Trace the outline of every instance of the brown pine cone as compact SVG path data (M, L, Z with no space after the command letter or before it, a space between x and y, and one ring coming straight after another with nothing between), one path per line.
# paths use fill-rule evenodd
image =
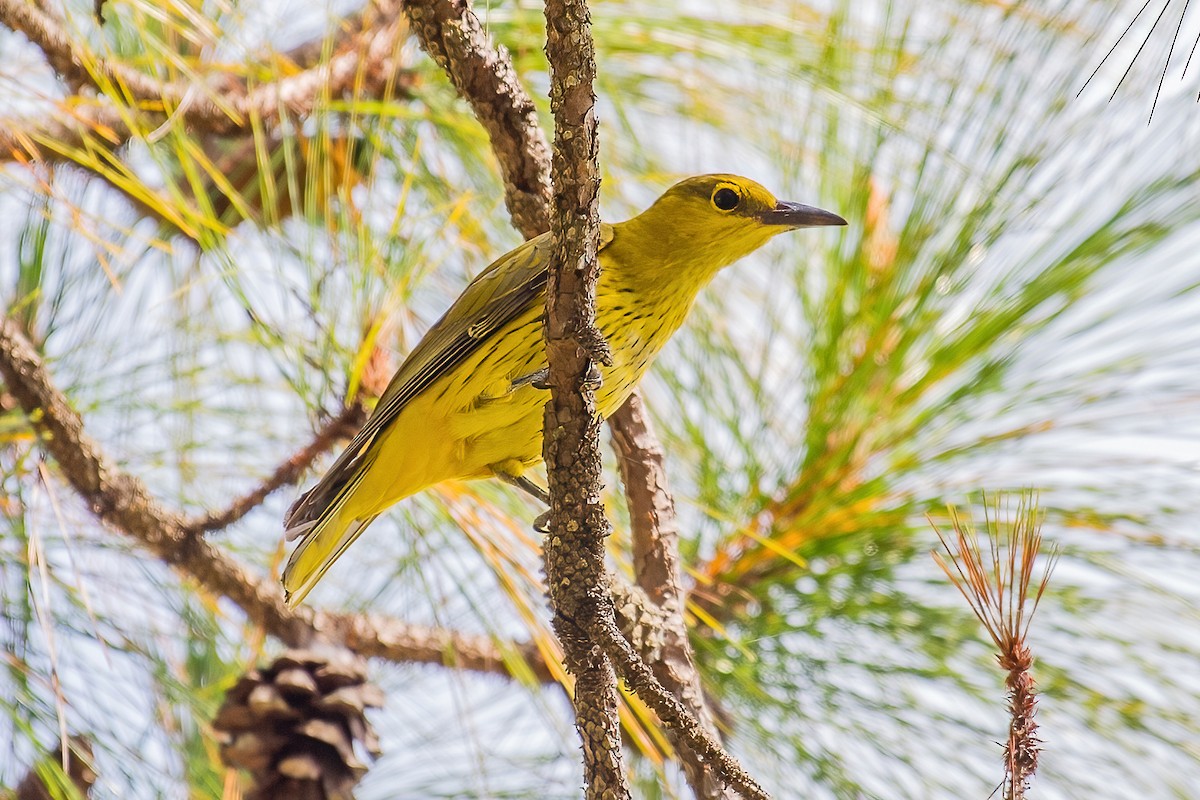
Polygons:
M378 755L378 739L365 714L365 709L382 707L383 691L366 681L366 661L345 650L289 650L268 667L249 671L229 691L212 724L222 742L221 755L227 765L249 771L253 785L244 797L248 800L351 800L353 788L368 769L356 752Z

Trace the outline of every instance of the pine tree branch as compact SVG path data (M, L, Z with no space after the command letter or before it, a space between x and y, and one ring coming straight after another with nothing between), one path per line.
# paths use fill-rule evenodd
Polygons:
M27 413L46 451L54 458L67 481L100 521L137 542L142 548L196 582L208 592L228 598L243 610L247 618L287 645L298 648L320 640L343 644L358 653L401 663L441 664L467 670L514 677L505 658L522 658L542 681L553 679L535 645L527 643L496 644L493 638L407 624L387 617L316 612L309 608L288 609L277 581L255 577L244 566L208 542L178 513L164 507L152 497L143 482L114 465L84 430L83 421L52 382L39 356L13 319L0 319L0 373L7 391Z
M417 75L400 67L395 58L407 30L396 9L383 7L372 19L376 26L350 38L330 59L302 71L249 89L243 82L217 71L208 82L165 81L116 61L95 57L75 46L61 17L20 0L0 0L0 23L23 34L42 51L49 65L75 95L88 87L103 95L118 91L117 102L155 111L173 123L183 123L197 131L222 135L251 131L252 119L276 124L285 110L300 117L311 113L324 96L350 96L380 98L407 97ZM68 160L70 150L98 137L116 148L134 136L125 117L112 105L102 102L94 107L82 106L69 111L70 120L6 120L0 128L0 160Z
M515 76L515 70L503 48L493 49L467 4L450 0L411 0L405 5L424 48L445 67L456 87L472 107L486 119L480 119L492 135L493 152L510 187L508 206L515 226L528 238L548 230L550 171L549 151L530 97ZM678 562L678 536L654 538L657 545L643 553L645 581L653 581L656 576L665 579ZM622 579L614 577L610 587L628 600L621 607L629 616L618 615L623 628L652 625L663 616L643 604L645 594L632 592ZM629 456L643 462L645 452L662 454L662 447L650 427L637 425L636 443L630 442ZM471 47L459 47L462 54L453 65L440 45L446 26L452 26ZM513 175L522 176L523 184L541 187L535 192L521 195L525 200L513 200L511 187ZM540 206L531 221L514 210L526 202ZM510 96L512 105L496 107L499 96ZM664 476L659 455L656 474ZM643 501L631 499L631 507L641 507ZM646 498L653 505L660 502L653 494ZM653 559L663 563L658 569L649 565ZM673 517L673 504L667 494L666 499ZM639 528L635 525L634 538L638 540ZM667 512L662 510L662 520L669 518ZM426 21L426 26L417 25L417 20Z
M706 734L716 742L721 740L713 715L706 702L684 618L686 595L682 587L678 550L679 537L674 502L669 490L663 448L654 434L641 397L635 392L608 421L630 512L633 564L636 582L660 613L656 624L645 627L654 634L647 647L639 647L637 638L629 637L642 659L648 663L658 681L684 704ZM681 760L688 783L696 797L705 800L727 800L735 795L720 779L719 771L689 746L675 730L668 731Z
M554 630L563 647L564 665L575 678L573 703L584 756L585 796L590 800L616 800L630 797L622 763L616 679L610 664L591 636L606 618L615 629L615 618L605 570L605 540L610 531L601 497L602 462L599 447L600 424L590 375L606 354L594 321L600 224L598 206L600 180L593 82L596 71L587 0L546 0L547 53L551 75L550 99L555 121L552 173L554 190L550 226L555 251L549 267L545 327L551 398L545 409L544 446L550 497L549 530L544 549L546 577L554 616Z
M549 147L539 123L536 106L521 84L507 52L493 45L467 0L404 0L403 8L422 47L445 71L458 92L468 103L488 134L503 177L506 205L516 227L528 239L549 230L551 192Z

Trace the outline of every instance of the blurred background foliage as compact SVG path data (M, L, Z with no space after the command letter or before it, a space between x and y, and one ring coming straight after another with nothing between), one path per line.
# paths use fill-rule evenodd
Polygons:
M721 275L645 384L681 511L694 636L706 684L726 723L731 746L779 797L984 798L1001 782L1002 680L980 629L928 553L949 503L979 514L981 492L1039 491L1046 535L1063 553L1032 634L1045 746L1037 797L1189 797L1200 781L1200 368L1199 113L1162 36L1137 57L1122 48L1076 96L1131 16L1104 2L1011 3L971 0L648 4L600 0L592 6L598 51L605 218L632 215L680 175L731 170L848 217L845 233L798 232ZM0 303L30 332L101 445L166 501L192 513L223 506L265 476L358 388L374 352L396 363L474 274L520 238L509 225L486 136L435 65L403 34L392 100L327 97L312 114L246 135L212 136L126 111L133 138L115 150L102 136L62 147L55 167L8 164L0 173ZM276 647L229 606L98 525L41 457L24 416L0 395L1 785L11 786L68 731L92 738L100 797L220 797L226 778L207 724L232 680ZM314 593L313 603L519 639L549 637L532 507L499 484L448 484L403 504L378 522ZM375 663L389 702L375 718L385 751L359 788L361 797L577 797L578 745L559 691L441 668ZM90 4L69 2L70 31L88 51L176 81L206 76L263 83L326 58L349 4L109 0L98 28ZM72 113L35 47L7 31L0 35L0 98L20 118ZM542 8L525 0L476 5L546 113ZM281 515L295 493L283 490L216 540L262 573L279 569ZM687 796L679 774L655 760L654 733L627 717L640 748L638 796ZM610 469L615 565L629 569L616 472ZM1149 125L1146 119L1164 63L1171 68Z

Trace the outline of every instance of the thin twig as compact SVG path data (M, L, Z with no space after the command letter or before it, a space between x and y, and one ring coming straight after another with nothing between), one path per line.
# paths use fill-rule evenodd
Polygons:
M256 487L220 511L213 511L188 521L184 524L189 534L211 532L225 528L237 521L262 503L271 493L284 486L296 483L317 457L326 452L340 440L353 436L365 420L366 410L362 403L357 402L344 407L340 413L328 419L307 444L277 466L271 475Z
M744 797L754 800L770 800L770 796L721 745L715 738L709 735L685 705L656 679L652 670L632 647L614 624L606 624L603 615L597 614L595 618L602 623L595 631L601 635L599 644L612 661L619 674L648 706L702 759L713 767L722 780Z
M259 578L188 526L182 515L159 504L141 480L117 468L84 431L83 421L52 382L38 354L11 318L0 319L0 373L8 393L21 405L40 437L41 445L55 460L65 478L98 519L137 542L145 550L201 585L205 591L231 599L251 621L289 646L301 647L319 639L344 644L364 656L378 657L399 663L443 664L465 670L515 677L507 659L523 660L540 680L552 679L536 646L530 643L498 643L494 638L408 624L387 617L316 612L309 608L288 609L277 580Z
M1010 720L1009 734L1005 747L1005 776L1002 793L1005 800L1022 800L1037 768L1041 743L1034 718L1037 702L1036 686L1032 676L1033 656L1027 640L1030 625L1058 556L1052 553L1031 598L1035 563L1042 548L1039 514L1035 497L1031 494L1022 497L1012 521L1002 521L998 499L994 517L988 517L985 498L985 531L989 550L985 556L980 544L980 535L960 519L956 509L949 509L954 533L953 540L930 521L946 553L933 552L935 560L962 595L997 647L997 659L1005 674Z

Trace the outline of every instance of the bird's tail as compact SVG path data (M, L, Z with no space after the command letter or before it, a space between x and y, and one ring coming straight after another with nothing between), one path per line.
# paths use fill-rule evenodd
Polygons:
M298 605L333 564L370 524L378 515L377 507L364 506L361 497L356 498L364 478L374 461L374 452L371 448L372 438L360 431L323 478L296 501L285 516L285 536L288 541L299 540L286 565L281 578L289 608Z
M289 558L282 575L282 582L285 592L285 599L289 607L294 607L302 601L333 564L373 521L377 515L372 515L365 518L346 520L335 510L321 518L298 529L290 529L287 533L289 539L299 538L300 542Z

